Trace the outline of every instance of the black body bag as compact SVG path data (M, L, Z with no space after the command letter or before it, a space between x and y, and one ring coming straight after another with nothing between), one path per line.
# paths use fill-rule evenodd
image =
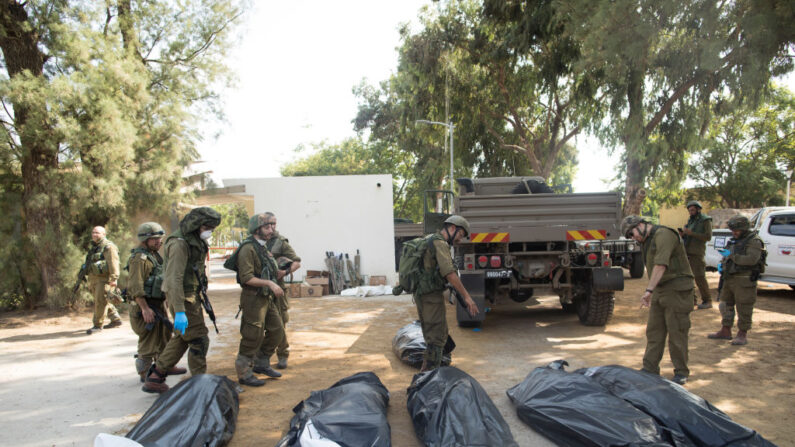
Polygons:
M427 348L422 332L421 326L419 321L415 321L406 325L398 330L392 342L393 351L405 364L418 368L422 365L424 353ZM443 353L441 366L449 366L451 363L451 353L455 348L455 344L451 336L448 335L447 341L443 349Z

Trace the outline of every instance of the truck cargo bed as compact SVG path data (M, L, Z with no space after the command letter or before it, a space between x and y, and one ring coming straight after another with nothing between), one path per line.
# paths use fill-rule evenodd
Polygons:
M510 242L535 242L592 239L618 239L620 235L621 204L618 192L602 192L598 193L540 194L463 195L458 198L457 211L468 220L471 226L471 233L509 233Z

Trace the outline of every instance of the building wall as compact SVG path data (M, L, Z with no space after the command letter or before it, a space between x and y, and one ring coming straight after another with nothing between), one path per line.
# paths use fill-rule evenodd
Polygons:
M395 284L393 207L391 175L364 175L360 176L339 176L223 179L224 186L245 185L245 194L254 197L254 211L258 213L269 211L278 216L277 230L289 239L290 243L302 259L302 268L296 272L296 278L304 278L306 270L326 270L325 260L327 251L349 253L351 261L359 249L361 257L361 270L364 275L385 275L390 284Z

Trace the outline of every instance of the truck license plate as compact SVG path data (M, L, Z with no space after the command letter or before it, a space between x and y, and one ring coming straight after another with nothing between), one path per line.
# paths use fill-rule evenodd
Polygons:
M485 272L486 279L487 278L510 278L511 276L511 271L509 270L489 270Z

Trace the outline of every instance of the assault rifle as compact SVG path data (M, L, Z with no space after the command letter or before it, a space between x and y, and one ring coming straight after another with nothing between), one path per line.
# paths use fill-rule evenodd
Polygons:
M467 306L463 298L460 294L452 285L448 283L446 287L450 294L448 299L450 304L454 304L453 299L454 297L460 306L461 305L464 309L467 309Z
M80 287L82 283L86 280L86 275L87 271L86 262L81 267L77 275L77 280L72 290L72 299L74 299L76 294Z
M165 325L169 332L173 329L173 323L169 320L167 316L163 315L161 311L156 307L150 306L150 310L154 313L155 318L155 322L147 323L144 328L148 331L154 330L154 326L158 321ZM139 312L139 315L142 315L142 312Z
M202 280L202 276L194 265L193 270L194 274L198 282L197 291L201 300L201 303L205 311L210 318L217 333L219 332L216 322L216 317L214 311L207 294L207 284L206 280Z

